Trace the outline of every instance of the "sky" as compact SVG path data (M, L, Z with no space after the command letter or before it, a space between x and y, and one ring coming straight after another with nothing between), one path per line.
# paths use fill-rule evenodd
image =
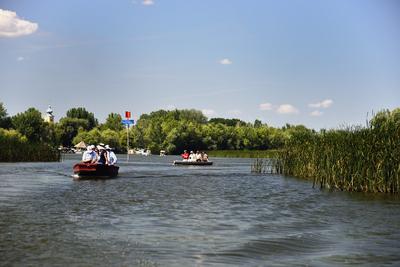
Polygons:
M256 118L276 128L287 124L302 124L311 128L336 128L348 125L363 125L373 112L400 107L400 1L394 0L217 0L127 0L65 1L43 0L0 0L0 97L10 116L34 107L43 112L51 105L57 120L73 107L84 107L102 122L111 111L121 114L130 110L136 120L141 114L161 109L190 108L201 110L208 117L238 118L252 123Z

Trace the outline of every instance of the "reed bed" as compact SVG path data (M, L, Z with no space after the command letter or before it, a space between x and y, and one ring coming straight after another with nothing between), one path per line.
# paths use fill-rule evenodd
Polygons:
M296 133L289 139L284 148L279 152L275 166L279 173L313 180L313 185L325 188L350 191L400 193L400 108L391 112L384 111L377 114L366 127L350 127L346 129L325 131L317 133L308 132Z
M42 143L32 143L27 141L26 137L22 136L21 134L14 130L8 130L0 129L0 162L41 162L56 161L60 161L60 153L57 149L53 147L48 144Z
M276 159L266 158L256 158L251 166L251 171L252 173L265 174L273 174L278 173L278 170L276 168L277 163L275 162L277 161Z

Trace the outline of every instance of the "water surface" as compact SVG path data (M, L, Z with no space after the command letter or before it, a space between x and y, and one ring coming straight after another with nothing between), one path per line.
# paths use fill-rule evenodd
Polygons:
M173 157L131 157L130 162L126 162L121 154L120 173L117 179L76 181L71 178L73 164L79 158L70 155L60 163L0 163L0 266L224 266L296 266L300 265L323 266L361 265L366 266L400 266L400 201L394 197L354 193L321 191L313 188L310 182L290 177L275 175L256 175L250 173L251 159L214 159L215 164L210 167L172 166Z

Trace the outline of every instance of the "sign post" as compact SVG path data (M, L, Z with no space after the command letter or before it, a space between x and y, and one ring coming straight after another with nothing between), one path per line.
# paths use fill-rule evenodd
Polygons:
M127 162L129 162L129 124L126 124L127 130Z
M126 111L125 114L126 119L124 120L122 120L122 124L126 125L127 131L127 162L129 162L129 127L134 124L134 120L131 120L131 113L130 111Z

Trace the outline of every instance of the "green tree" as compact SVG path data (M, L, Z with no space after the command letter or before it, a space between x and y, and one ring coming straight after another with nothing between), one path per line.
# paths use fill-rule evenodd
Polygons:
M11 118L8 116L7 111L2 102L0 102L0 128L8 129L12 127L12 125Z
M240 120L241 119L235 119L217 118L213 118L209 120L209 123L213 123L217 124L218 123L223 124L227 126L233 126L231 127L238 126L243 126L247 124L245 122Z
M58 139L62 144L62 145L66 146L70 146L72 145L72 141L76 135L77 135L79 130L85 130L89 128L88 125L88 120L75 118L65 117L66 118L61 118L59 123L57 125L57 130L56 128Z
M68 118L84 119L88 121L87 128L87 130L90 130L97 126L98 126L98 120L95 118L93 113L89 112L84 108L83 107L80 107L76 108L72 108L68 110L66 114Z
M194 122L180 121L172 130L168 132L162 144L163 149L164 149L169 153L181 153L184 149L195 150L201 150L206 148L203 138L202 133L202 125Z
M58 146L60 143L59 137L57 129L57 125L53 123L46 123L45 121L45 132L44 134L46 137L47 142L54 147Z
M12 117L12 123L13 127L28 138L28 140L33 142L46 141L46 135L45 137L46 130L46 126L41 114L37 109L33 108L29 108L29 109L22 113L18 113L18 114Z
M144 139L146 147L150 149L152 151L157 152L162 149L161 146L165 138L165 135L163 131L162 132L161 121L158 119L150 121L149 125L144 130Z
M207 117L200 111L193 109L184 109L186 110L181 110L180 113L179 120L183 120L190 121L195 123L204 124L207 122Z
M120 148L120 139L119 132L109 129L107 129L101 132L101 139L104 144L108 144L110 147L115 148L119 150Z
M254 122L254 127L257 128L261 127L262 125L262 124L261 120L256 119Z
M110 113L107 118L105 123L102 128L105 129L110 129L115 131L119 131L123 129L122 120L122 118L120 114L114 113Z
M82 127L81 130L78 131L77 135L73 138L72 143L75 144L79 143L79 142L83 141L87 144L100 144L98 143L103 142L102 139L102 132L97 128L95 128L89 131L85 131Z
M68 110L65 117L60 119L60 121L57 126L57 132L58 140L65 146L71 146L73 143L73 139L75 138L79 131L85 130L88 131L92 129L98 125L98 122L93 113L87 111L85 108L80 107L78 108L72 108Z
M107 144L112 147L118 149L116 150L121 150L120 136L120 132L114 131L110 129L107 129L102 131L97 128L95 128L89 131L81 130L80 130L77 134L73 139L73 144L79 143L79 142L83 141L87 144L97 144L102 143Z
M220 123L212 123L203 127L202 135L202 139L204 143L208 149L222 149L220 150L229 149L235 149L235 140L236 138L235 127L230 126Z
M5 108L3 103L1 101L0 104L0 119L3 119L8 116L7 112L6 108Z

